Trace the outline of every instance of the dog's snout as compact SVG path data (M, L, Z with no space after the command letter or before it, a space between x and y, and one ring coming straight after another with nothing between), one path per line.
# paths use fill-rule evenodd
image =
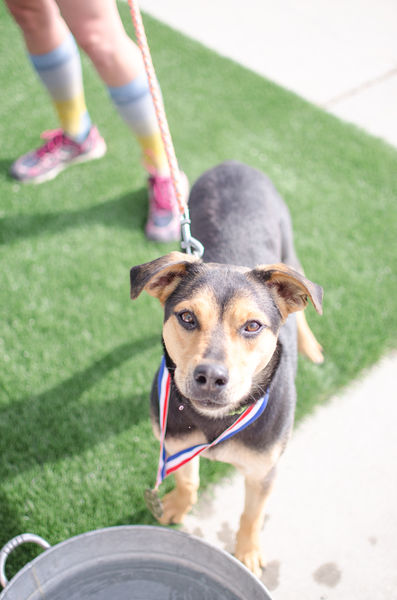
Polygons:
M204 363L197 366L194 371L194 380L198 387L203 391L208 391L213 392L220 391L228 382L229 378L227 369L223 364L217 363Z

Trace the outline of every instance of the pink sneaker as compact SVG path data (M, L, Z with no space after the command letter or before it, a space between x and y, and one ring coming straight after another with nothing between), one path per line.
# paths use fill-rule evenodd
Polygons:
M40 136L44 139L47 140L43 146L22 156L15 161L11 167L10 171L10 175L22 183L41 183L53 179L62 171L70 165L95 159L102 157L106 152L106 144L104 140L100 135L96 126L92 126L87 137L82 143L78 143L67 137L61 129L46 131Z
M148 219L145 228L145 232L148 239L155 241L163 242L178 241L180 238L180 214L171 177L166 177L154 174L149 176L148 182L149 192L149 210ZM181 182L184 198L187 201L189 186L186 175L180 171Z

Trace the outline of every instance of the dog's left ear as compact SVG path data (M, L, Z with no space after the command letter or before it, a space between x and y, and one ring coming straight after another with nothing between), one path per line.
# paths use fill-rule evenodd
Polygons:
M149 294L159 299L163 305L167 299L177 286L182 278L186 275L188 267L193 263L203 262L195 256L175 251L167 255L153 261L140 265L131 268L130 273L131 292L130 290L131 299L136 299L143 289Z
M322 315L322 307L323 291L322 287L317 284L312 282L300 273L284 264L280 264L257 266L251 273L258 279L267 286L274 295L282 317L285 319L290 313L302 310L306 307L309 298L318 313Z

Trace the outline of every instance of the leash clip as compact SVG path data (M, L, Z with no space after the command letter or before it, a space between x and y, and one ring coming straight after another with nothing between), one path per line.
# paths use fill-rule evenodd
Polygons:
M181 244L181 248L186 251L187 254L192 254L200 258L202 257L204 252L204 247L198 239L192 237L190 227L191 222L187 206L184 213L181 217L181 231L182 237Z

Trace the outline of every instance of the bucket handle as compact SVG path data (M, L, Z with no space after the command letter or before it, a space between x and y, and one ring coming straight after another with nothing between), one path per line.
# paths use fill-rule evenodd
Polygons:
M51 547L49 543L44 539L37 535L29 533L24 533L15 537L6 543L0 551L0 584L4 589L8 583L8 580L5 574L5 567L7 559L10 553L14 551L17 547L25 543L34 543L45 549L47 549Z

